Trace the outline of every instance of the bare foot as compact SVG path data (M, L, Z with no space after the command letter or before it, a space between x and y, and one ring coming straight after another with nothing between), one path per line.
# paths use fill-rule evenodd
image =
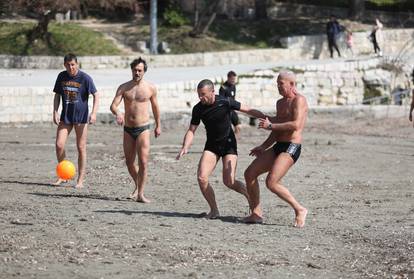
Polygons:
M58 178L58 180L56 182L52 183L52 185L57 186L61 185L62 183L66 183L67 181L68 180L64 180L60 178Z
M128 198L130 199L137 200L138 198L138 191L136 188L129 196Z
M131 199L137 202L145 203L149 203L152 202L148 199L142 194L143 195L133 196L132 195Z
M254 213L252 213L252 214L242 219L242 223L243 222L247 224L262 224L263 222L263 218L260 216Z
M84 180L78 180L75 186L73 187L76 189L80 189L84 188L83 181Z
M209 213L204 216L204 218L209 219L217 219L220 215L218 210L213 210L215 211L210 211Z
M296 214L295 222L294 226L298 228L303 228L305 224L305 220L308 212L306 208L302 208L302 209L294 213Z

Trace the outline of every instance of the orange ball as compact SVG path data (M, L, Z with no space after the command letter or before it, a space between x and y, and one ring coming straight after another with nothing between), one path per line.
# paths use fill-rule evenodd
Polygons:
M58 164L56 168L56 172L59 178L66 180L72 179L75 175L76 174L76 170L75 165L71 162L67 160L63 160Z

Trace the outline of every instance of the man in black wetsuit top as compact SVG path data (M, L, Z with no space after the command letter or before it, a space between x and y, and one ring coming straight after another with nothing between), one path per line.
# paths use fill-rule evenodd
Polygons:
M236 86L235 86L237 78L237 74L233 71L229 71L227 74L227 79L221 86L219 90L219 95L230 98L235 101L236 93ZM241 127L241 123L239 119L238 114L233 110L231 113L231 122L234 127L234 132L237 139L239 139Z
M197 176L200 189L210 208L210 212L205 217L209 219L213 219L219 217L219 211L216 203L214 191L209 182L209 177L215 168L218 161L222 156L223 168L223 183L229 188L242 194L248 199L248 195L245 185L241 182L235 179L236 166L237 162L237 144L235 136L231 126L231 114L232 110L238 110L258 118L262 118L266 116L259 111L251 109L230 98L227 98L219 95L215 95L213 82L206 79L198 83L197 90L200 101L193 108L191 122L189 127L185 135L181 151L177 156L177 160L187 153L192 142L197 128L201 121L205 124L207 139L204 150L199 163Z

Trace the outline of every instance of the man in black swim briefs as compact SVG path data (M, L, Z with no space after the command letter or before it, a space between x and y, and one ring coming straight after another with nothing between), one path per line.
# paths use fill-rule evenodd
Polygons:
M213 219L219 217L219 211L216 203L214 191L209 182L209 178L221 156L223 165L223 183L231 189L243 195L248 199L246 188L243 183L235 179L236 166L237 162L237 142L231 124L231 114L232 110L238 110L258 118L263 118L266 116L259 111L250 108L230 98L227 98L219 95L215 95L213 82L205 78L198 84L197 90L200 101L193 108L190 126L185 135L182 147L176 159L179 160L183 155L187 153L192 142L197 128L201 120L206 128L207 138L204 150L199 163L197 176L200 189L210 208L210 212L205 217L209 219Z
M161 133L160 113L157 98L157 90L155 86L143 79L143 77L147 69L146 61L140 57L130 63L133 79L119 86L110 108L112 113L116 116L116 120L119 125L124 125L123 143L126 165L135 185L135 189L129 197L138 202L146 203L150 201L144 196L144 188L147 177L150 146L150 128L149 121L150 119L148 105L150 102L155 122L154 134L157 138ZM123 99L125 114L119 111L118 107ZM138 167L136 166L135 160L138 156Z
M295 219L294 226L302 228L305 224L305 221L307 213L307 209L298 202L296 200L286 187L279 183L290 168L299 158L301 151L302 132L305 124L308 108L306 98L297 92L295 75L291 72L281 72L277 79L277 85L279 93L283 98L278 100L276 106L276 116L271 119L265 118L259 119L259 128L271 131L269 137L260 145L252 149L250 154L257 157L244 172L252 214L243 220L247 223L262 223L262 211L260 205L260 194L258 180L258 176L267 172L266 184L267 188L289 204L295 210Z

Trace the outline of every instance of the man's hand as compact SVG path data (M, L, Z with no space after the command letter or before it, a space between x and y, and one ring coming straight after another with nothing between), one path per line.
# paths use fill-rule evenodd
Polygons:
M265 150L262 145L256 147L252 149L251 149L249 154L250 156L254 156L256 157L262 154Z
M161 128L157 126L154 130L154 134L156 138L160 136L161 132Z
M96 122L96 115L97 114L93 113L89 116L89 124L95 124Z
M124 114L122 113L117 113L116 116L116 121L118 125L123 125L124 123Z
M176 160L179 160L183 155L188 153L188 150L184 148L183 147L177 156L176 155Z
M267 117L264 119L260 118L259 121L258 127L263 129L270 130L269 127L272 124Z
M54 111L53 114L53 122L57 125L59 125L60 121L60 119L59 115L57 111Z

